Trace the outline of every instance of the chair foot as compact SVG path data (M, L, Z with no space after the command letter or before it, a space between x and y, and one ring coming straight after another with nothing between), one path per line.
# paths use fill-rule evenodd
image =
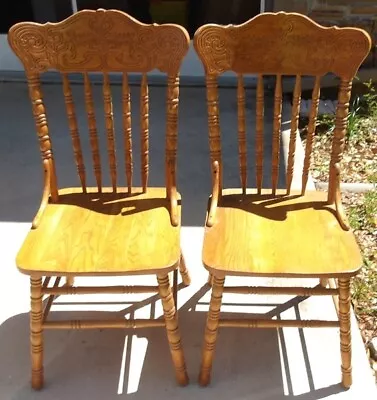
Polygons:
M159 292L162 302L168 340L175 371L177 383L182 386L187 385L189 381L186 368L183 350L181 344L181 340L178 325L178 319L174 302L173 295L169 282L168 275L157 277L159 289Z
M199 385L203 387L207 387L211 380L211 371L209 370L203 370L203 368L200 372L198 380Z
M185 286L189 286L191 282L191 279L187 268L185 262L184 258L182 253L181 253L179 266L179 270L181 275L182 280Z
M342 379L342 384L345 388L349 388L352 384L352 375L351 352L351 335L350 312L351 305L350 284L350 278L346 279L338 279L339 293L339 312L340 334L341 363Z
M30 280L31 294L30 328L31 358L31 382L32 388L38 390L42 388L44 382L43 359L43 332L42 321L43 317L42 292L42 278L34 278L32 276Z
M205 331L201 367L199 377L199 384L202 386L207 386L210 381L213 359L214 352L217 336L222 297L225 278L219 278L214 275L210 304Z

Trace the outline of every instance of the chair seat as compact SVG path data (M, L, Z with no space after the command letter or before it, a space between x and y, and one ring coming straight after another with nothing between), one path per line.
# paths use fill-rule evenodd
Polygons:
M287 196L284 191L280 191L274 196L265 191L259 195L254 193L240 194L240 189L223 189L223 194L216 211L215 222L212 227L206 228L203 247L203 263L210 272L220 271L232 275L269 276L301 276L310 277L329 276L336 277L356 274L362 264L362 260L359 249L352 231L346 231L341 228L334 210L326 204L327 193L314 191L302 196L296 191Z
M37 273L59 275L71 274L78 275L150 274L168 271L176 267L180 257L180 226L175 227L171 224L168 201L165 188L148 188L147 194L134 187L131 195L127 194L127 189L118 188L118 193L112 193L112 188L104 188L102 194L98 194L97 189L89 187L87 195L79 188L70 188L59 191L59 203L48 204L44 212L38 227L29 232L17 257L16 262L19 269L26 274L33 274ZM180 201L178 208L180 221Z

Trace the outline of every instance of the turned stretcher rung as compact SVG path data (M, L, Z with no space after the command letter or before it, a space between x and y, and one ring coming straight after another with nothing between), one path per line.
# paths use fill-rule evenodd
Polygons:
M285 327L304 328L311 328L334 327L339 327L339 321L312 320L287 320L255 319L219 319L219 327L226 327L249 328L281 328Z
M321 295L319 296L328 295L338 295L338 289L334 288L326 289L328 288L318 287L311 288L309 287L264 287L260 286L256 287L250 286L226 286L223 291L225 293L250 294L259 294L263 295L267 294L274 295L291 295L304 296Z
M138 293L136 294L145 293L149 293L158 292L158 286L112 286L98 287L94 286L80 287L73 287L60 287L42 288L42 293L45 294L64 295L87 294L123 294Z
M131 320L124 319L124 320L117 319L115 320L76 320L54 321L45 321L43 324L43 329L102 329L108 328L115 329L113 328L124 329L151 328L152 327L164 327L165 325L164 320L151 320L147 319Z

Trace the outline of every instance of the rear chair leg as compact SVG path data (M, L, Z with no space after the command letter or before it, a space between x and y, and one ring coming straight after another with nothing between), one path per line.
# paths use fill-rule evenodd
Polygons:
M65 286L71 287L74 286L74 276L66 276L66 282Z
M185 261L182 253L181 253L179 266L179 270L182 278L182 280L185 286L189 286L191 282L191 279L187 268L186 267Z
M184 355L181 343L176 310L173 298L173 294L169 282L168 274L163 276L157 276L159 292L162 302L167 333L171 353L176 375L177 382L181 385L184 386L188 384L188 376L186 370Z
M324 287L325 289L329 283L329 282L328 278L320 278L320 286Z
M225 278L219 278L213 275L213 282L210 306L207 318L202 356L201 368L199 378L199 384L202 386L207 386L210 382L213 359L215 345L216 343L222 297Z
M346 279L338 279L339 293L339 311L340 333L341 362L342 378L342 383L345 388L349 388L352 384L352 376L351 353L351 336L350 313L351 304L350 291L350 278Z
M43 333L42 320L43 316L42 295L42 278L38 277L38 278L31 277L30 281L31 285L31 301L30 324L31 359L31 363L32 375L31 380L32 388L38 390L42 388L44 379L43 372Z

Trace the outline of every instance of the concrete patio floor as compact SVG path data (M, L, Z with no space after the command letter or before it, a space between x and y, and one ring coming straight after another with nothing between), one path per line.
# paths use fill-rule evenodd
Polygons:
M178 160L178 185L183 198L182 248L193 281L190 287L181 289L178 296L180 325L190 382L186 388L176 387L165 331L161 329L70 331L49 331L45 333L45 388L40 393L30 389L29 334L29 280L16 269L14 259L39 204L42 187L41 167L26 84L20 83L0 83L0 163L1 168L0 221L0 242L2 277L2 288L0 292L0 400L17 399L112 399L123 398L146 399L249 399L264 400L293 399L312 400L325 398L340 399L374 398L377 392L354 317L352 326L354 386L345 392L340 385L339 333L337 329L298 329L264 330L221 329L218 338L211 386L204 389L196 385L209 295L206 285L207 274L201 264L201 249L206 202L211 187L210 183L205 92L203 88L181 88L181 98ZM123 296L98 296L60 297L53 309L55 318L123 316L127 318L160 317L162 313L160 301L154 296L127 295ZM279 318L313 318L336 319L332 298L292 298L288 296L243 296L226 294L223 300L223 313L260 313ZM50 131L58 164L59 186L78 185L64 110L60 85L47 85L45 89L48 116L51 127ZM220 94L224 142L225 186L239 186L236 132L236 94L229 89L222 89ZM151 105L151 162L150 185L163 185L163 116L165 95L161 88L150 89ZM100 86L94 87L99 134L103 134L103 113L101 107ZM254 184L254 169L251 165L253 148L252 132L249 128L249 187ZM135 153L138 147L138 99L134 98L134 133ZM121 117L116 122L119 165L123 165L121 130ZM136 278L105 278L103 284L133 284ZM73 88L79 115L82 110L82 86L76 84ZM116 117L120 107L120 86L113 86L113 98ZM254 101L252 91L248 91L248 119L253 124ZM266 157L271 151L271 123L266 123ZM82 118L79 122L84 144L87 145L86 122ZM96 278L80 278L77 283L96 284ZM137 283L154 284L154 277L142 277ZM233 278L226 283L246 285L245 279ZM289 105L285 104L283 121L289 123ZM283 280L268 279L264 284L283 285ZM282 172L286 143L283 133L282 152ZM270 168L266 162L265 179L270 179ZM135 171L135 186L139 180L136 160ZM266 111L270 117L273 109L268 106ZM135 87L132 94L137 97L139 90ZM90 171L90 156L87 152L88 167ZM285 175L281 173L281 186ZM103 152L104 163L107 155Z

